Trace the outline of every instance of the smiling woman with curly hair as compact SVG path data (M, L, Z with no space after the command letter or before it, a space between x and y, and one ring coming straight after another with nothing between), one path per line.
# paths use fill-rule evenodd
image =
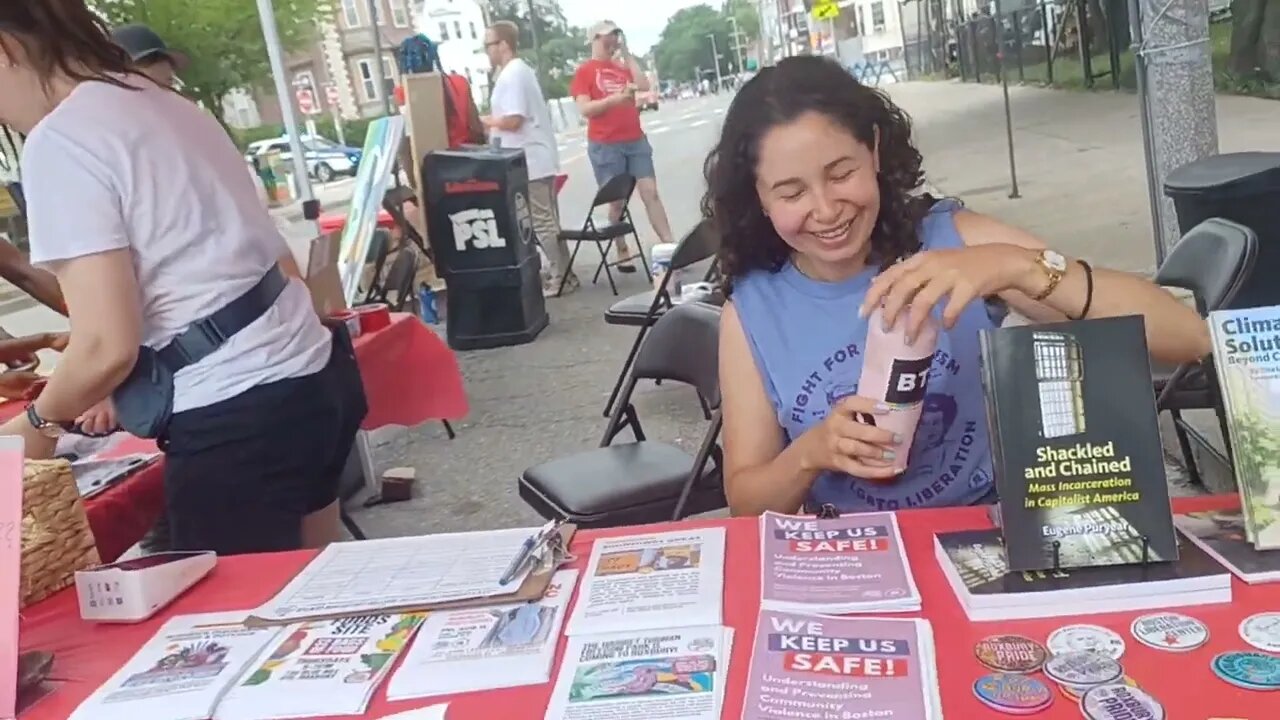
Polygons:
M721 321L720 375L723 398L726 490L734 514L791 512L829 502L845 512L990 502L995 499L979 364L979 332L997 326L1005 305L1036 322L1136 314L1145 316L1148 347L1157 359L1174 363L1196 359L1209 352L1208 330L1196 313L1144 278L1067 259L1030 234L920 192L923 185L922 157L912 143L910 118L883 93L862 85L836 63L813 57L797 57L762 71L741 89L727 113L721 139L705 163L708 190L702 206L721 234L721 262L732 291ZM857 394L870 309L879 305L888 324L903 323L910 338L930 314L943 325L925 397L926 412L908 457L896 454L904 439L855 419L883 412L883 406Z

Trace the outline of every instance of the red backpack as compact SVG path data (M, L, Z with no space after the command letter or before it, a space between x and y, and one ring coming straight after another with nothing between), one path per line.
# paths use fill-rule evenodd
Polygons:
M447 137L450 149L456 149L465 144L484 144L485 140L483 128L479 125L478 112L475 108L469 83L465 77L456 73L444 73L442 85ZM405 102L405 91L403 85L397 85L394 90L397 103L402 106Z

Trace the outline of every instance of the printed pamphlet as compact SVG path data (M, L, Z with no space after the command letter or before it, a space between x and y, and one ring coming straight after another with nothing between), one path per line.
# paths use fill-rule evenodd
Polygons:
M213 716L219 701L234 682L280 634L281 627L249 628L242 625L246 615L242 612L192 615L173 617L117 672L77 708L70 720L207 720Z
M1209 316L1215 365L1224 405L1237 484L1240 491L1246 536L1259 550L1280 549L1280 463L1274 450L1280 437L1280 306L1218 311Z
M843 618L763 610L758 620L742 720L809 720L815 718L875 718L879 720L942 720L932 631L927 621L914 619Z
M387 684L387 699L394 701L545 683L550 680L556 647L566 612L578 575L578 570L562 570L555 574L543 599L538 602L440 611L429 614L401 664Z
M719 626L652 630L647 632L573 636L569 639L544 720L720 720L733 630Z
M722 606L725 548L725 532L722 527L601 539L595 542L576 605L565 632L570 635L647 630L674 626L716 626L722 624Z
M867 612L906 612L920 610L920 596L910 569L895 514L891 513L852 514L830 519L784 515L768 512L760 518L762 561L762 608L836 614Z
M424 614L407 613L362 616L295 624L284 629L273 646L235 684L218 705L214 720L270 720L337 715L360 715L364 713L375 691L423 620Z

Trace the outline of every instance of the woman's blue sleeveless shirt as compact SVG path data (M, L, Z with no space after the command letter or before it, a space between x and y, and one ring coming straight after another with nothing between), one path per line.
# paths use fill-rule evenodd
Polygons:
M867 337L867 323L857 312L878 269L870 268L856 276L836 283L812 280L790 263L777 272L755 271L734 280L732 299L777 417L789 441L824 420L832 400L856 391L863 363L862 347ZM967 306L953 329L940 333L923 409L904 476L893 482L866 481L840 473L824 472L811 487L809 505L831 504L846 512L973 504L992 489L992 467L979 362L979 330L995 327L984 302L976 301ZM962 247L954 221L957 203L944 200L935 204L920 226L924 250Z

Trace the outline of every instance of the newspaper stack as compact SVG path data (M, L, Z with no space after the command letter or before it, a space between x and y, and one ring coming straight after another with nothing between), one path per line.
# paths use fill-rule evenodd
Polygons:
M423 621L424 613L395 613L299 623L286 627L270 648L235 684L217 706L214 720L275 720L336 715L363 715L374 693Z
M570 635L650 630L680 626L718 626L723 624L722 614L725 550L725 532L723 527L601 539L595 542L575 607L565 632Z
M742 720L771 720L794 717L847 718L852 707L859 718L901 718L915 720L943 720L937 673L935 648L930 625L923 619L844 618L763 610L757 624Z
M252 629L243 627L244 613L212 613L172 618L118 671L72 713L69 720L205 720L214 717L215 709L236 678L245 672L282 630L278 627Z
M762 560L761 607L773 610L832 614L913 612L921 609L920 595L910 569L895 514L891 513L866 513L827 519L786 515L769 512L760 518Z
M712 626L577 636L570 637L544 720L655 720L720 720L727 679L727 667L732 648L733 629L721 626Z
M422 621L422 614L389 614L300 623L283 627L246 628L244 612L180 616L172 619L111 678L71 715L72 720L265 720L364 713L376 689Z
M400 667L392 676L387 687L387 699L393 701L546 683L550 681L555 651L568 603L578 576L577 570L562 570L555 574L543 599L539 602L433 612L428 616Z

